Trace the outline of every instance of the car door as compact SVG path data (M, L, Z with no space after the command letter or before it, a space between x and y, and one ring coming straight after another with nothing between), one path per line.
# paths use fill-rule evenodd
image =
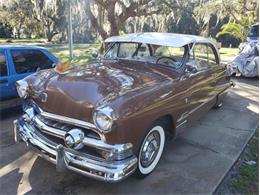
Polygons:
M210 44L208 44L208 62L209 66L212 70L213 73L214 71L215 80L214 85L215 91L215 95L216 95L222 92L227 89L230 85L229 81L230 79L229 75L227 73L226 67L224 64L220 64L220 60L216 50L214 46Z
M197 43L193 48L192 55L189 56L189 59L186 65L189 69L186 69L186 74L188 78L190 84L188 89L187 98L187 103L189 104L189 108L186 114L189 116L190 120L196 119L200 117L207 109L202 108L212 101L213 102L215 97L215 93L214 89L215 85L215 73L209 65L208 60L208 48L207 44L201 43Z
M53 65L54 61L50 59L47 55L40 50L36 49L10 49L10 53L9 54L11 59L11 63L14 68L14 74L10 76L10 90L12 90L12 93L17 95L16 91L15 82L26 77L27 76L40 69L48 69L53 67Z
M2 49L0 49L0 99L2 100L7 99L10 95L11 94L9 89L10 83L9 77L10 73L10 68L8 66L8 62L6 54L6 51Z

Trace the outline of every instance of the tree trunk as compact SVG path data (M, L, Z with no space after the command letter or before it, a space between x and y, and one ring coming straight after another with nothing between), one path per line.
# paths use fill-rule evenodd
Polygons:
M50 35L48 32L47 37L47 41L50 42L51 42L53 37L51 33Z
M257 4L256 11L255 22L258 22L259 20L259 4Z
M28 31L27 38L31 39L32 37L32 32L31 29L29 33Z
M119 24L118 25L117 20L115 16L115 8L116 0L111 0L108 7L107 8L108 16L108 20L111 26L110 27L110 36L115 36L119 34L119 29L117 28L123 24Z
M17 30L17 38L20 39L20 30Z
M24 18L24 17L20 19L18 27L17 32L18 39L22 38L20 37L21 35L21 29L23 24Z
M115 36L119 35L119 31L117 25L115 24L111 24L111 29L110 36Z
M104 41L108 36L108 34L107 33L99 23L97 17L96 19L91 10L91 5L92 1L90 0L88 1L86 1L85 8L86 8L86 12L90 20L93 27L93 28L97 30L99 34L102 38Z
M47 34L47 38L48 42L51 42L53 38L57 33L58 35L58 32L54 32L52 31L48 33Z

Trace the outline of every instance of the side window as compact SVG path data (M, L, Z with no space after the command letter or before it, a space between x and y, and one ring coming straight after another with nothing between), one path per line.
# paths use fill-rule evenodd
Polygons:
M121 58L132 58L133 54L134 54L138 47L138 44L132 43L121 43L119 48L118 57Z
M216 55L216 54L213 49L209 44L208 46L208 56L209 66L214 67L212 66L217 66L218 64L218 59Z
M52 66L53 62L43 53L41 51L35 50L12 50L11 53L15 69L18 74L25 73L34 72L38 70L36 69L47 69L52 68Z
M3 76L7 76L8 74L7 64L4 52L1 52L0 50L0 76L2 77Z

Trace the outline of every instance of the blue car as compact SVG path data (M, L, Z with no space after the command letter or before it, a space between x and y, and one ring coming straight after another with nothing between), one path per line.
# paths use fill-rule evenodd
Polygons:
M15 85L16 81L17 81L37 71L37 70L48 69L53 68L58 61L58 59L53 55L45 49L40 47L25 46L11 45L0 45L0 110L3 110L7 108L19 106L22 102L21 99L18 98L18 96Z

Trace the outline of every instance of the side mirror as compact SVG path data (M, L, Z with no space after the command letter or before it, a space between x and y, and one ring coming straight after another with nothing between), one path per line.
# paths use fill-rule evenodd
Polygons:
M99 54L97 51L93 51L92 53L92 57L95 58L96 58L100 55Z

